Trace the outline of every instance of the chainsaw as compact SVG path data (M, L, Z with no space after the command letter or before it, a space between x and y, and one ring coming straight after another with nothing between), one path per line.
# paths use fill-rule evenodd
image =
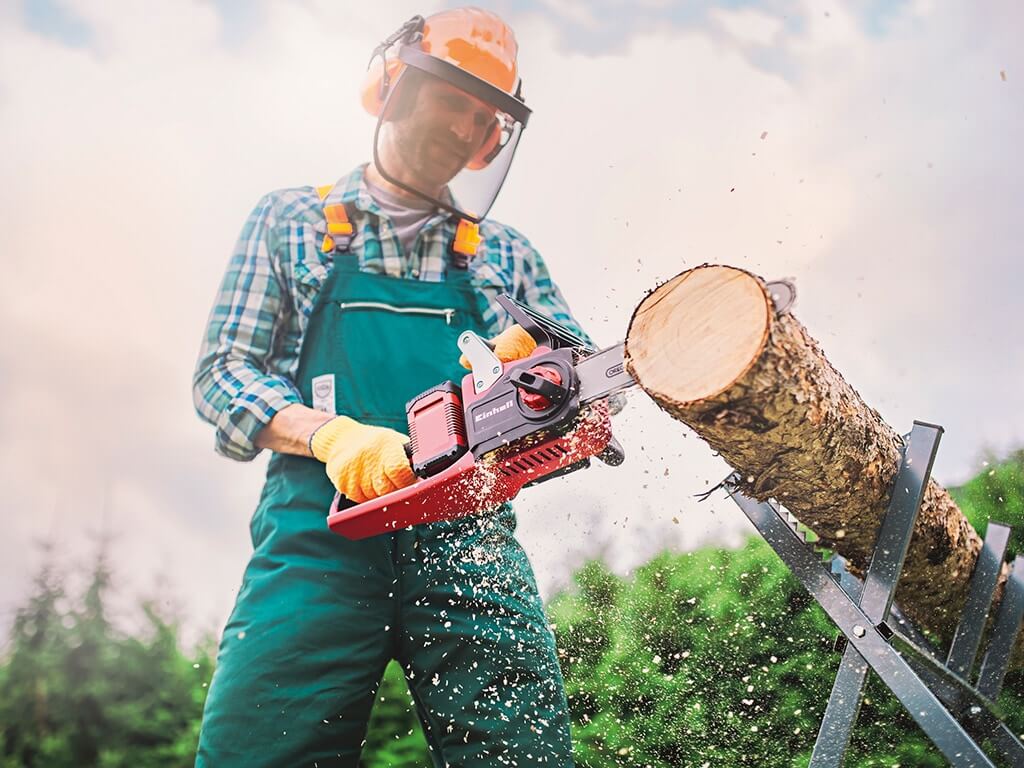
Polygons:
M635 383L623 366L624 343L596 351L567 328L504 294L496 300L538 343L530 357L502 364L486 341L470 330L459 334L458 345L472 367L460 385L449 380L431 388L409 401L406 407L409 438L406 449L417 483L353 506L340 493L335 496L327 521L331 530L350 539L360 539L414 525L453 519L490 510L515 497L523 488L588 467L592 456L613 467L622 463L626 455L611 433L609 397Z

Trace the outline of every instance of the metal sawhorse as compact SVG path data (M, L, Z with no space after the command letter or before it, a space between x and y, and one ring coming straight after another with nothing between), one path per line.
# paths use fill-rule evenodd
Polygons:
M861 702L868 666L876 672L948 761L957 768L996 766L980 746L986 739L1011 766L1024 766L1024 745L1002 721L996 702L1024 613L1024 555L1016 556L975 683L970 682L1009 539L1009 527L991 522L972 577L964 610L947 655L941 655L892 602L943 428L916 421L905 445L892 496L863 582L849 573L838 555L828 564L806 541L795 520L772 501L759 502L738 491L740 476L734 472L724 483L726 490L804 587L808 590L842 632L837 648L843 648L842 659L810 761L810 768L838 768L842 765Z

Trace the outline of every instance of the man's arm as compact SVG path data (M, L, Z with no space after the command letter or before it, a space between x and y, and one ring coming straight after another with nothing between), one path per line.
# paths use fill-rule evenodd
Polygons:
M193 400L199 416L216 427L216 451L232 459L249 461L264 447L297 445L302 436L294 432L294 412L262 440L267 445L257 445L256 438L280 411L303 401L292 381L267 373L267 363L277 331L290 306L275 254L278 243L273 197L269 195L261 199L246 221L224 277L211 314L193 380ZM304 445L300 455L309 455Z
M224 278L208 324L206 336L194 376L193 399L200 416L216 426L216 450L236 460L250 460L263 448L301 456L311 456L325 463L326 474L338 491L353 501L363 501L412 484L416 480L404 448L409 438L395 430L363 424L346 416L334 416L304 406L300 392L288 378L268 372L272 353L287 355L298 350L280 349L281 340L293 336L288 324L295 305L282 264L288 242L277 235L274 194L262 198L246 222Z

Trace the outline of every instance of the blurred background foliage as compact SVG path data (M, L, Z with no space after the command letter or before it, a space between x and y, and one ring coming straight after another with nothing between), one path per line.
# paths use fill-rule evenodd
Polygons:
M752 536L741 549L706 548L683 554L662 553L626 578L614 575L600 562L589 562L575 574L574 587L554 597L547 609L555 631L572 714L577 764L581 767L806 766L840 658L832 649L837 631L762 540ZM190 767L216 647L210 638L187 650L181 643L181 618L160 610L156 601L142 602L133 632L115 626L108 614L112 572L102 547L79 592L69 595L69 574L48 551L30 594L13 619L0 660L0 768ZM946 764L888 690L871 678L846 764L861 766L941 766ZM368 768L430 766L427 748L399 665L390 665L378 692L362 760ZM992 519L1016 526L1010 549L1024 555L1024 450L1001 461L989 460L977 476L951 493L980 534ZM1000 702L1015 733L1024 733L1024 671L1009 673Z
M58 570L52 552L35 578L33 592L14 617L0 667L0 767L13 768L17 766L54 768L184 766L192 762L206 688L212 667L211 642L186 653L180 648L178 619L163 614L152 601L140 605L141 621L135 633L116 628L107 615L112 573L102 549L92 568L83 594L71 596L67 591L68 574Z

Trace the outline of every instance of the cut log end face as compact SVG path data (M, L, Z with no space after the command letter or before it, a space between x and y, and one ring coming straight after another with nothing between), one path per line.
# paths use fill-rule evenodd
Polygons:
M675 406L712 397L725 390L744 374L759 357L768 337L770 325L771 301L762 284L755 276L733 267L705 266L683 273L654 291L638 307L631 322L626 349L629 370L645 390L662 405Z

